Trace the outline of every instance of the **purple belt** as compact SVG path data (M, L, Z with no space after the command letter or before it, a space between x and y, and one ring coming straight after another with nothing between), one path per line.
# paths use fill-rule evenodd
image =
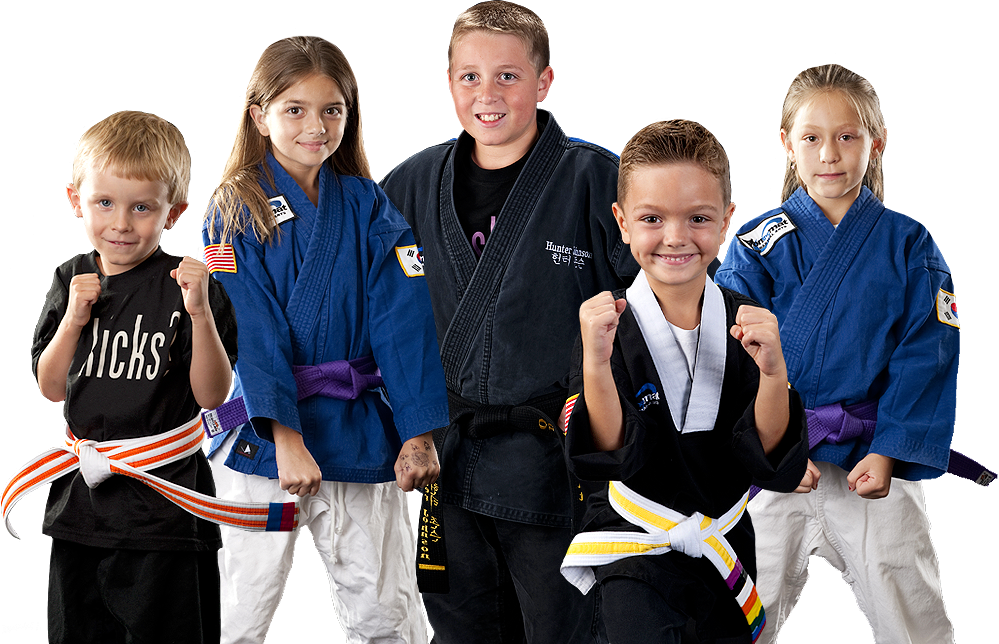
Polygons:
M809 450L813 449L823 441L834 445L851 441L859 438L868 444L873 441L876 425L878 402L865 401L857 404L846 406L836 403L805 410L807 426Z
M366 356L350 360L339 360L312 366L292 366L299 401L314 395L343 400L357 399L363 391L381 386L383 382L373 357ZM203 424L207 435L212 438L248 422L248 416L243 398L239 397L228 401L214 410L202 412Z

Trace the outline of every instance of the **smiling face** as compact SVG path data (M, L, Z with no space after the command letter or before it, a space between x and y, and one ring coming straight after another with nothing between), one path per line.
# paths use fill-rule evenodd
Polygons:
M461 126L476 140L472 158L481 168L494 169L508 166L524 156L537 137L537 104L546 97L553 78L552 67L546 67L539 76L530 59L524 43L517 35L494 33L478 30L465 35L453 47L449 76L450 90Z
M109 172L100 172L89 166L79 188L69 185L67 193L76 216L83 219L88 239L100 255L98 262L103 273L109 276L124 273L147 259L158 247L162 230L171 228L187 207L187 203L169 204L169 189L163 182L138 179L125 179Z
M624 241L629 244L632 253L646 274L653 290L661 302L674 295L702 290L708 265L717 255L736 205L724 202L719 179L696 163L681 162L664 165L648 165L635 168L631 174L624 203L614 203L613 208Z
M781 139L790 160L795 163L799 181L830 221L837 225L859 194L872 154L878 154L883 146L883 141L874 139L862 122L855 107L843 93L836 91L828 91L817 94L797 110L791 132L781 131Z
M288 88L263 108L258 105L250 105L250 113L261 135L270 139L273 156L307 193L316 185L321 164L337 149L343 137L346 121L346 102L338 84L325 75L310 75Z

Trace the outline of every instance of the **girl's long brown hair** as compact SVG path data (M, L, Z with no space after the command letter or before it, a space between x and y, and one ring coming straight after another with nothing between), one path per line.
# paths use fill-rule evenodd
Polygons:
M344 136L339 146L326 162L339 173L371 178L369 165L363 145L357 81L351 68L340 48L319 37L298 36L280 40L268 46L259 59L248 84L241 122L221 183L215 191L206 216L211 236L220 235L222 242L231 239L232 235L245 233L249 224L257 238L263 242L271 240L276 230L276 222L260 182L264 178L272 188L275 180L264 162L271 145L270 140L260 134L250 114L250 107L255 104L266 110L269 103L294 84L312 75L323 75L334 81L342 92L347 104Z
M863 77L837 64L830 64L803 70L792 82L783 105L780 129L790 134L794 125L794 120L800 108L813 98L817 93L836 91L841 93L853 104L862 123L873 140L881 141L879 152L871 155L863 182L879 200L884 201L884 185L882 159L884 149L886 129L878 98L873 86ZM786 163L786 170L781 202L786 201L801 184L795 168L789 158Z

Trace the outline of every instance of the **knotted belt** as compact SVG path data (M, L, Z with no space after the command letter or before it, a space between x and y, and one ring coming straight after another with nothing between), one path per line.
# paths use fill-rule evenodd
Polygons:
M314 395L344 400L357 399L363 391L384 385L379 370L372 355L348 360L341 360L324 363L319 365L293 366L292 368L297 387L297 397L299 401ZM205 433L211 438L247 423L249 419L243 398L239 397L228 401L216 409L203 412L202 416L204 423Z
M297 528L299 511L297 503L246 503L226 501L194 491L151 474L147 471L193 455L200 450L205 439L201 419L197 417L173 430L152 436L125 440L99 442L76 438L67 427L65 445L39 455L17 474L4 489L0 502L6 527L12 536L19 538L9 521L9 514L17 501L31 491L79 468L87 485L93 489L115 473L138 480L161 493L166 498L193 515L211 522L252 531L290 531Z
M561 574L585 595L597 581L592 566L604 565L632 556L662 554L674 550L695 558L706 557L720 573L746 618L753 641L757 640L766 622L764 610L752 580L745 571L734 550L724 536L736 525L744 513L749 497L748 490L736 505L716 520L696 512L689 517L637 494L621 482L613 481L608 485L608 497L611 505L620 516L646 532L618 532L612 531L579 533L573 540L561 565Z

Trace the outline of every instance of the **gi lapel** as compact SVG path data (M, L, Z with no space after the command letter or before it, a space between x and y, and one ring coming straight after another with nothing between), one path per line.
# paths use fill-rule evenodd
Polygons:
M322 302L329 296L337 297L338 293L330 293L331 289L344 290L345 284L330 284L333 271L332 261L336 260L341 240L344 215L342 206L341 191L336 175L324 163L319 172L319 207L314 206L297 184L278 164L274 163L275 183L299 218L294 223L303 237L311 232L293 289L286 308L287 320L292 331L292 336L297 360L307 356L311 358L323 348L316 344L322 341L315 337L315 325ZM285 241L279 238L276 243L291 243L291 238ZM288 249L288 252L301 252L296 249Z
M701 318L701 327L692 382L688 397L684 378L688 372L686 359L673 337L643 270L627 290L627 300L654 362L675 427L682 433L709 431L714 428L721 396L725 364L727 329L725 305L720 289L706 275Z
M536 209L537 203L568 143L568 138L553 119L549 119L502 209L483 252L477 262L454 208L453 193L455 145L442 176L440 211L442 228L449 258L453 267L461 299L441 344L441 356L448 387L455 392L461 392L458 376L461 366L472 349L476 330L481 324L490 304L494 300L516 247ZM482 378L478 394L481 402L488 402L487 379Z
M795 383L803 363L805 345L821 322L846 273L884 210L883 204L865 186L842 220L839 226L828 239L805 278L780 327L781 340L790 382ZM783 204L785 211L807 235L809 227L806 222L809 217L824 216L804 190L800 188ZM800 385L798 389L809 389ZM810 361L817 356L809 356ZM810 241L815 242L814 235Z

